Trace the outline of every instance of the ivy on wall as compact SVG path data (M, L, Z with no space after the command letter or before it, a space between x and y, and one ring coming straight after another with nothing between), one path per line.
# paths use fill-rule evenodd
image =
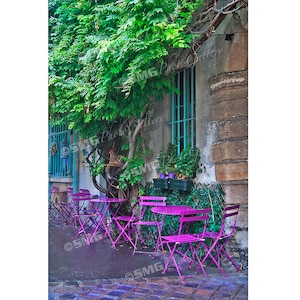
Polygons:
M195 184L189 192L180 191L176 190L168 192L168 191L154 187L153 183L148 182L144 189L145 195L167 196L167 205L183 205L192 207L197 209L210 208L211 210L209 221L206 230L215 232L220 230L222 221L222 213L225 205L223 188L219 183L215 184ZM162 231L162 235L168 235L178 231L179 227L178 217L166 215L164 221L164 226ZM154 241L149 236L157 236L157 230L158 229L144 226L142 228L142 235L150 246L154 246ZM201 232L203 227L195 226L190 228L192 233ZM145 215L145 218L152 219L154 216L149 209Z

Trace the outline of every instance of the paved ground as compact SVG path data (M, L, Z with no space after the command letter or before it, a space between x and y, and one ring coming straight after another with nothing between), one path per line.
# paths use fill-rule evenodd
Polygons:
M233 267L225 267L229 277L224 277L215 267L206 267L208 278L204 277L202 273L195 274L193 269L183 269L185 284L181 283L175 269L171 269L165 274L161 274L163 263L160 257L153 259L146 254L137 254L132 257L132 250L127 244L119 245L117 250L112 249L108 240L96 239L90 248L81 239L73 240L74 231L68 227L49 225L49 299L150 299L248 299L248 271L237 272Z

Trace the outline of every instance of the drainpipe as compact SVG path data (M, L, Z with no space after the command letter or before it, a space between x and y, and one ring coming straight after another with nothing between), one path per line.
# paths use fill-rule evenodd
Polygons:
M78 193L79 187L78 189L79 184L78 171L78 151L75 151L73 154L73 191L74 193ZM78 141L76 132L73 129L73 144L77 144Z

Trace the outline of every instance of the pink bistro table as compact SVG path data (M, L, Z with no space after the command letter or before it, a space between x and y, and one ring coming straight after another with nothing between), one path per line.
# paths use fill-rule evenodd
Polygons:
M187 211L191 211L196 209L188 206L174 205L168 205L166 206L162 206L154 207L151 209L153 213L157 214L168 215L175 215L173 216L180 215L182 212Z
M94 229L89 242L91 243L99 227L102 225L105 230L105 234L104 232L103 237L104 238L106 233L113 245L113 241L114 242L112 237L110 233L110 223L107 223L105 217L107 216L107 212L109 212L109 208L112 203L117 203L121 204L121 203L126 201L126 199L122 198L113 198L101 197L99 198L92 199L89 201L93 204L94 203L104 203L105 205L103 210L99 210L98 208L95 208L95 212L99 217L98 223ZM114 217L118 212L121 206L122 205L119 205L116 210L113 216Z
M179 216L185 212L189 212L193 213L196 209L188 206L184 206L172 205L171 206L157 207L155 207L151 209L152 211L155 215L160 214L162 215L162 223L164 223L164 216L166 215L175 216ZM159 244L161 248L164 259L164 260L165 267L162 273L164 274L166 271L170 262L173 252L171 255L167 260L164 253L164 251L163 244L161 235L162 227L160 230L158 227ZM180 279L183 283L183 280L178 266L175 260L175 266L180 277ZM184 253L183 257L185 258L186 256ZM205 275L205 271L202 269L204 273ZM168 246L169 250L171 249Z
M196 209L189 206L175 205L166 205L168 206L163 206L153 207L151 210L154 214L157 221L157 216L158 214L162 215L162 224L164 224L164 216L167 215L176 216L180 216L182 212L187 211L191 211ZM158 226L158 233L159 245L162 245L162 241L161 236L162 226Z

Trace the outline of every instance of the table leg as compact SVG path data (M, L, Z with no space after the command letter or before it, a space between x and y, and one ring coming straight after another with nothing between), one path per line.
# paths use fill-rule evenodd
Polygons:
M162 241L161 235L162 229L164 222L164 215L161 216L161 221L158 221L157 214L154 213L155 221L160 225L157 225L158 235L158 242L157 240L156 245L154 250L154 254L157 255L157 253L159 250L160 247L163 254L164 254L163 246Z

